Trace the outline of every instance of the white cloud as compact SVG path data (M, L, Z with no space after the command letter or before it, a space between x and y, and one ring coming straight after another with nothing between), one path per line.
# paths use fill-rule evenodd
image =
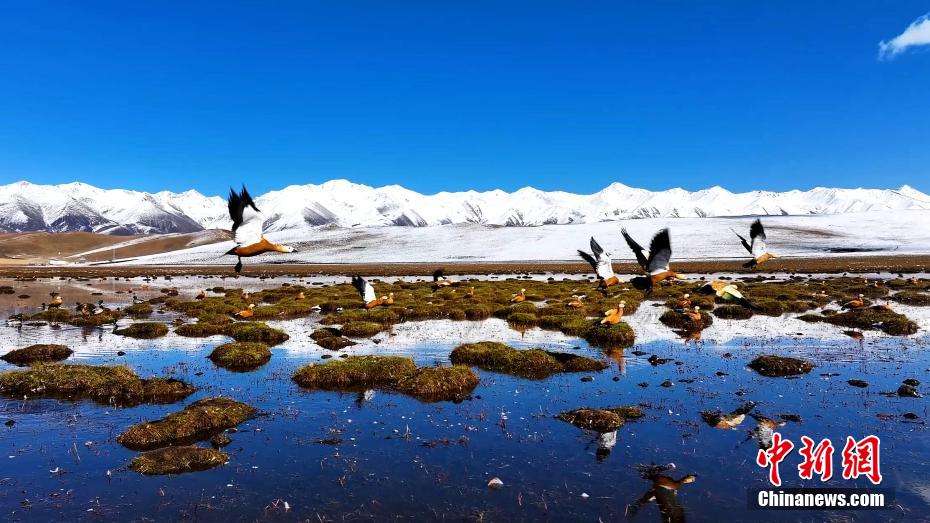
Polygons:
M885 59L889 59L903 52L910 47L925 45L930 45L930 12L917 19L899 35L889 41L883 41L879 43L879 58Z

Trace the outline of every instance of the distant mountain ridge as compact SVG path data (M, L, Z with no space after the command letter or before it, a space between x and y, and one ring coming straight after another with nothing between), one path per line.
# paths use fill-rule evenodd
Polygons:
M462 223L513 226L584 223L660 217L723 217L727 216L837 214L855 212L930 209L930 196L908 186L895 189L855 189L817 188L805 191L733 193L718 187L692 192L681 189L650 191L614 183L594 194L585 195L556 191L547 192L528 187L509 193L501 190L448 192L426 195L395 185L376 188L343 180L333 180L322 184L294 185L256 197L256 203L266 216L268 230L279 231L325 225L345 227L368 226L425 226ZM118 189L102 189L79 182L57 185L37 185L25 181L0 186L0 232L47 231L51 232L86 231L118 235L153 233L188 233L211 228L230 228L225 198L205 196L196 191L151 193Z

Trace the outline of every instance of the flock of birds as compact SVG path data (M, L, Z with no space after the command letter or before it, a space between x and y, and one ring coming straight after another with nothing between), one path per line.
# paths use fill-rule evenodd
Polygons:
M228 200L228 207L236 246L224 254L237 256L236 274L242 271L242 259L268 253L291 253L297 251L291 246L274 244L263 235L264 217L244 186L238 193L231 188ZM654 235L647 250L629 235L625 228L620 232L646 275L633 277L628 284L649 294L655 285L666 280L683 280L687 278L670 269L672 254L669 229L663 229ZM578 254L591 265L598 280L598 286L605 294L607 288L621 284L621 280L614 271L611 257L592 236L590 240L591 253L579 250ZM757 219L750 227L749 240L734 231L751 258L743 267L754 269L766 261L778 257L766 249L766 234L761 221ZM735 284L714 280L700 288L699 292L713 294L722 300L751 307L751 303L743 297ZM353 276L352 281L367 309L394 304L393 293L379 297L372 285L361 276ZM622 300L617 307L604 312L603 324L616 324L621 321L625 304ZM438 270L434 275L434 285L437 289L453 284ZM692 308L685 294L680 309L688 314L700 317L699 307ZM584 295L573 295L569 307L582 308ZM524 288L510 300L516 304L526 300ZM250 317L251 307L239 313L244 317Z

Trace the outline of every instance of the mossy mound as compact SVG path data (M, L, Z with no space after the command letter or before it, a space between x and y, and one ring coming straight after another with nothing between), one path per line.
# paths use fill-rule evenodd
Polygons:
M114 311L107 311L100 314L84 316L80 315L74 315L65 321L71 325L78 326L90 327L114 324L125 315L119 311L112 310Z
M542 379L557 373L601 371L609 365L604 362L578 355L545 351L540 349L517 350L502 343L487 341L478 343L460 345L454 349L450 355L450 359L454 365L472 365L493 372L498 372L533 379Z
M371 337L386 329L384 324L368 321L353 321L343 324L341 330L343 335L347 337L362 338Z
M156 322L142 322L140 323L134 323L124 328L118 329L114 331L115 334L140 339L152 339L164 336L168 333L168 327L164 323Z
M893 295L890 299L899 303L915 306L930 306L930 294L922 292L902 291Z
M0 358L1 359L13 365L24 366L32 365L38 363L57 362L67 358L74 352L65 345L49 344L36 344L20 349L16 349L9 352Z
M825 318L824 316L816 314L804 314L797 317L797 319L805 322L812 323L823 322Z
M824 321L833 325L868 330L879 330L890 335L909 335L918 332L918 325L905 315L882 309L864 308L834 314L824 318Z
M294 374L293 380L302 387L310 389L327 390L344 392L378 388L400 392L424 401L445 401L462 399L470 393L479 382L477 375L469 368L460 366L444 367L426 367L418 368L410 358L387 356L357 356L322 364L311 364L303 367Z
M127 448L134 450L147 450L170 446L182 445L209 439L225 430L235 426L252 417L256 412L255 407L224 397L216 397L200 400L189 405L182 410L171 414L162 419L152 422L145 422L132 426L117 437L117 441Z
M179 447L168 447L147 452L134 458L128 465L130 469L141 474L150 475L180 474L211 469L224 464L228 462L228 454L218 450L193 446L181 446Z
M484 320L491 316L491 310L486 306L472 306L464 309L465 319L472 321Z
M289 335L283 331L270 327L262 322L237 322L225 326L224 333L239 342L258 342L263 343L269 346L274 346L283 343L289 339Z
M272 355L268 346L259 342L232 342L220 345L213 350L209 357L209 359L219 366L229 370L242 372L249 371L259 368L270 360Z
M131 406L143 403L173 403L185 398L194 392L196 388L178 380L158 378L143 380L127 367L59 364L39 364L27 370L6 372L0 375L0 392L17 396L40 397L50 397L70 399L88 399L99 403Z
M808 361L802 359L772 355L762 355L751 361L747 366L764 376L771 377L784 377L805 374L811 371L816 366Z
M293 376L293 380L302 387L310 389L341 391L354 391L389 386L395 383L401 378L411 374L416 371L416 366L411 359L402 357L388 356L353 356L340 361L334 361L324 364L310 364L299 369Z
M226 331L227 325L199 321L196 323L188 323L181 325L174 330L175 334L186 337L206 337L224 334Z
M659 319L661 323L674 329L679 329L689 331L701 330L710 326L713 322L713 317L705 311L700 310L701 322L695 322L688 314L678 311L670 310L663 313Z
M743 320L751 318L753 315L753 311L743 306L727 304L728 305L720 305L713 310L713 315L721 319L736 320Z
M507 316L506 321L512 325L522 327L532 327L537 325L538 319L536 315L532 313L520 312L513 312Z
M134 304L126 307L123 311L127 314L134 317L145 317L151 315L154 309L147 303L140 303L138 304Z
M425 367L419 368L412 374L404 377L398 381L394 387L398 391L424 401L449 401L461 399L470 394L479 383L479 378L468 366L454 365L450 367Z
M752 301L753 308L752 312L763 315L776 317L780 316L789 310L789 309L785 302L780 300L763 298L757 298Z
M581 429L590 430L602 433L612 432L620 428L624 423L624 419L618 414L609 410L585 408L581 408L575 410L564 412L556 416L556 418L571 424Z
M321 328L316 330L311 334L311 338L320 346L328 350L337 351L352 345L356 345L356 342L350 340L342 335L342 330L334 328Z
M596 320L582 335L584 339L594 346L601 347L628 347L633 345L635 341L635 335L632 328L625 322L621 322L615 325L605 324L601 324Z

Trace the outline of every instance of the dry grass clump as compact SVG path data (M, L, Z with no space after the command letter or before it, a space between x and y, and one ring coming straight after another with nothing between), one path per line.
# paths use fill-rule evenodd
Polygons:
M816 366L808 361L802 359L772 355L762 355L751 361L747 366L764 376L771 377L784 377L805 374L811 371Z
M608 410L588 408L582 408L564 412L556 416L556 418L571 424L579 428L604 433L615 431L625 424L623 418L616 413Z
M606 363L579 355L551 352L540 349L519 350L498 342L485 341L483 342L461 345L455 348L450 355L450 359L454 365L472 365L488 371L504 373L532 379L542 379L557 373L599 371L607 367Z
M26 366L38 363L43 363L60 361L69 357L73 352L70 348L64 345L50 344L36 344L20 349L15 349L9 352L0 358L8 363L19 366Z
M168 333L168 327L164 323L156 322L142 322L131 324L127 327L115 330L114 333L116 334L139 339L152 339L164 336Z
M178 474L211 469L224 464L228 462L228 455L221 451L207 448L192 446L181 446L179 447L168 447L147 452L135 458L130 462L129 468L134 471L146 475L155 475Z
M179 411L153 422L145 422L132 426L117 437L117 441L124 446L133 450L147 450L170 446L182 445L209 439L215 435L239 424L255 415L256 409L249 405L224 397L215 397L197 401Z
M143 380L127 367L59 364L39 364L27 370L6 372L0 375L0 392L17 396L42 397L53 397L71 399L88 399L99 403L131 406L143 403L172 403L185 398L194 392L196 388L179 380L158 378Z
M212 361L217 365L226 369L240 372L253 370L259 368L270 360L272 355L267 345L259 342L232 342L220 345L215 348L208 357Z

